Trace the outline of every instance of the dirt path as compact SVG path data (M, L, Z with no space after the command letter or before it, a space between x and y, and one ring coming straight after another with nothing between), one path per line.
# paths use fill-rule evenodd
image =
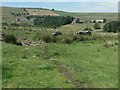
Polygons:
M80 80L79 80L67 69L60 63L54 59L55 60L51 60L57 67L58 71L61 73L69 80L77 87L75 88L87 88L89 87L80 83ZM48 48L47 43L43 43L43 47L42 45L43 49L43 53L42 53L45 59L46 60L50 60L50 57L48 53L49 52Z
M85 85L80 84L80 81L70 72L62 65L56 61L54 59L53 61L54 63L57 67L60 73L61 73L69 80L77 87L75 88L89 88Z

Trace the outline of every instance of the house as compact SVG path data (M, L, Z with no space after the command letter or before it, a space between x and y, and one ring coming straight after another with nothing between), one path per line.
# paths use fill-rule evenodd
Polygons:
M75 18L72 23L72 24L77 23L84 23L86 21L84 20L79 18Z
M92 20L91 23L96 23L96 22L100 23L104 23L104 20Z
M26 17L16 17L16 21L18 22L23 21L28 21Z

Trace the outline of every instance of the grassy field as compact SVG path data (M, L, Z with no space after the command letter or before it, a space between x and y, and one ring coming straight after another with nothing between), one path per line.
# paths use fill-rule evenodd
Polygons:
M118 53L116 52L118 49L117 45L109 48L104 47L104 42L97 41L95 42L74 43L73 45L60 45L62 46L55 44L51 44L50 47L50 51L57 52L60 54L57 57L55 56L52 57L57 59L59 63L61 63L67 68L79 79L81 84L84 84L90 87L99 88L97 87L105 88L109 87L113 87L113 88L118 86L118 68L117 70L118 64ZM54 51L53 49L54 46Z
M109 20L116 21L118 20L118 14L116 13L76 13L68 12L60 11L54 10L56 11L51 11L50 9L36 8L37 9L31 8L26 8L26 10L25 10L22 8L18 8L6 7L0 7L1 8L2 8L2 12L3 16L2 14L3 21L8 21L6 22L10 21L9 22L14 20L16 18L10 13L17 13L15 14L20 13L25 13L25 14L29 13L29 15L41 15L39 16L44 15L59 16L71 16L78 17L84 20L90 20L99 19L103 19L104 18Z
M54 63L54 61L58 62L58 64L63 65L65 69L66 69L80 82L81 86L101 88L105 88L109 87L113 88L117 87L118 83L118 52L118 46L114 44L113 46L104 46L110 42L113 43L117 41L117 34L95 32L96 36L101 36L99 39L95 40L85 41L81 41L77 42L75 41L71 44L47 43L47 47L48 49L44 52L47 52L49 57L48 61L45 59L43 54L44 50L44 45L34 46L19 46L11 44L5 43L3 43L3 50L2 54L3 58L3 87L7 87L11 88L14 87L18 88L23 87L29 88L27 87L44 87L57 88L64 87L69 88L76 87L76 86L73 81L69 80L68 75L64 74L64 72L60 72L57 64ZM52 29L36 27L12 27L9 29L3 30L4 33L13 34L19 37L25 37L29 39L33 40L37 33L39 33L39 37L41 38L45 33L49 34L53 32L57 29ZM60 27L58 30L62 31L63 34L66 33L70 34L69 30L68 32L68 27L70 27L74 34L77 30L77 29L85 27L85 25L83 24L75 24L69 26L70 25Z
M8 22L15 21L16 16L15 18L15 16L10 13L13 13L17 14L20 13L25 13L25 14L29 13L22 8L17 8L7 7L0 7L1 8L2 8L2 22Z
M59 16L59 15L55 13L48 9L32 9L28 8L30 9L26 9L29 13L29 15L36 15L40 16L47 15L55 16Z
M55 65L50 62L52 61L48 61L44 60L44 59L41 54L41 48L39 47L21 47L10 44L8 44L4 43L3 46L3 79L3 87L12 88L21 88L27 87L27 88L31 87L35 88L39 87L43 88L55 87L53 88L62 87L73 87L75 86L70 83L66 83L66 81L67 79L58 72Z
M81 31L85 28L90 28L94 31L92 32L101 31L103 30L103 25L105 25L101 23L100 26L101 24L101 29L94 29L93 26L95 24L91 23L85 23L81 24L71 24L62 26L55 29L52 28L38 27L33 26L29 27L25 26L27 27L21 27L23 26L18 27L14 27L9 25L8 28L10 29L6 29L2 31L9 34L13 34L19 37L22 37L20 36L25 37L32 39L37 35L35 34L39 34L39 37L41 37L45 34L50 34L51 36L53 32L57 31L61 31L63 35L64 34L68 34L72 33L73 34L79 31Z
M62 26L55 29L51 28L41 27L37 27L33 25L31 26L13 26L9 25L5 27L2 27L2 32L5 34L12 35L16 37L17 39L24 38L31 41L38 42L40 41L40 44L36 46L32 45L24 46L25 45L20 45L13 43L2 42L2 46L1 46L0 50L2 50L2 62L2 76L2 87L5 88L78 88L76 87L85 88L83 87L92 88L117 88L118 86L118 33L109 33L103 32L103 28L104 24L100 23L101 27L101 29L94 29L93 27L93 23L85 23L81 24L71 24ZM78 17L82 17L80 18L88 20L97 19L102 19L104 18L112 20L116 20L117 18L116 13L71 13L59 11L54 11L54 12L47 9L33 9L27 8L27 12L22 8L10 8L4 7L3 10L3 18L4 22L9 21L13 18L14 18L10 13L15 11L15 13L21 12L22 13L28 13L28 12L32 15L34 11L35 11L37 15L41 14L42 13L47 14L64 16L68 15ZM82 30L87 27L93 29L92 34L91 36L81 36L81 39L75 40L73 38L75 33ZM51 39L52 35L51 34L56 31L60 31L62 34L62 36L58 37L58 41L53 43L51 40L49 43L45 43L45 39L44 41L43 38L47 38L47 40ZM70 39L70 43L66 43L64 42L69 42ZM49 11L51 12L47 12L47 10Z
M48 44L48 52L50 57L54 59L58 62L62 64L66 68L79 80L80 80L81 85L85 85L89 87L104 88L110 87L113 88L117 87L118 83L118 56L118 52L117 54L118 49L117 45L112 46L108 48L104 47L105 42L101 41L93 41L89 42L84 42L76 43L76 42L70 45L58 44L52 43ZM70 87L76 87L76 86L57 70L57 66L50 60L45 60L42 55L42 50L43 52L42 46L36 47L28 46L18 46L10 44L4 43L3 44L3 87L13 88L13 87L17 88L32 87L52 87L56 88L65 87L69 88Z
M116 13L74 13L70 12L58 11L53 11L56 13L62 16L71 16L78 17L84 20L88 20L101 19L105 18L110 20L114 20L112 21L116 20L114 21L118 20L118 14Z

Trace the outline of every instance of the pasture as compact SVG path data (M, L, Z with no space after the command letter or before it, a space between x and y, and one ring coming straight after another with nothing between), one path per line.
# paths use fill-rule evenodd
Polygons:
M36 15L47 15L49 14L55 16L65 16L67 15L76 17L80 17L87 20L97 19L101 19L106 18L110 20L117 20L116 13L94 13L96 14L90 13L74 13L59 11L53 11L46 9L36 9L28 8L25 10L22 8L11 8L3 7L3 14L5 14L3 17L3 21L8 23L8 25L3 25L2 30L3 35L5 38L0 43L2 45L0 49L2 52L2 61L0 61L2 64L2 87L5 88L117 88L118 86L118 33L113 33L103 32L103 27L106 23L100 23L100 29L96 29L92 26L95 24L88 22L82 24L78 23L65 25L55 28L50 28L39 26L33 25L33 21L31 22L28 21L24 23L24 21L16 24L20 26L11 25L11 18L14 22L15 17L9 13L17 11L13 13L19 13L19 12L27 14L28 13L31 15L35 14ZM80 35L76 36L75 33L83 30L86 28L92 28L91 35ZM53 33L58 31L62 34L58 36L53 36Z
M58 67L57 64L53 63L55 61L59 64L64 66L64 68L68 70L74 77L78 79L81 85L81 87L93 87L100 88L98 87L105 88L109 87L113 88L117 87L118 83L118 73L118 48L117 44L109 45L109 41L114 44L117 40L117 34L98 32L94 32L94 35L96 35L98 39L94 40L93 40L75 41L71 44L57 43L47 43L47 48L46 50L44 44L40 44L39 46L19 46L11 44L5 43L3 43L3 74L3 87L7 87L10 88L14 87L18 88L25 87L25 88L32 87L36 87L57 88L64 87L69 88L76 87L76 86L73 81L69 80L66 75L62 74L65 72L60 72ZM7 29L2 31L5 33L13 34L16 36L21 37L25 37L30 40L38 40L42 38L45 34L48 35L53 34L51 33L57 30L55 29L42 28L38 27L37 28L33 27L20 27L22 28L15 27L11 27L11 29ZM67 26L62 27L58 28L58 30L62 31L63 35L63 36L67 34L71 34L71 32L67 32ZM76 31L77 25L72 25L74 26L68 27L71 28L76 27L75 29ZM48 59L44 58L44 56L46 56L50 58ZM107 44L109 46L104 46ZM77 32L75 31L73 30L73 32ZM39 39L35 39L35 37L37 38ZM13 29L16 28L15 30Z
M57 11L53 11L56 13L62 16L68 16L69 15L70 16L79 17L84 20L84 19L89 20L99 19L103 19L103 17L107 19L115 21L118 20L118 14L114 13L86 13L80 12L82 13L73 12L75 13L71 12Z

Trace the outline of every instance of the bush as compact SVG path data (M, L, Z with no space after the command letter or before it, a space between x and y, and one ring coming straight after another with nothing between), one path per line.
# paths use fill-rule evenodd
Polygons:
M106 23L107 21L108 20L104 18L103 21L103 23Z
M87 31L85 30L94 31L90 28L85 28L82 30Z
M19 24L17 23L11 23L11 26L19 26Z
M111 21L113 22L106 23L104 26L103 30L106 32L115 32L113 33L118 32L120 32L120 21Z
M109 47L115 45L110 41L109 41L105 43L104 46L104 47L109 48Z
M93 25L94 29L101 29L101 27L99 23L96 23Z
M71 44L73 41L74 40L70 37L64 37L61 42L65 44Z
M63 25L69 24L75 19L73 17L69 16L36 16L34 20L34 25L38 26L47 27L55 28L60 26Z
M37 40L37 41L42 39L41 35L39 34L41 33L37 33L33 36L33 40Z
M52 37L52 42L55 43L58 41L58 37Z
M90 36L85 36L81 35L79 39L79 41L87 41L91 39Z
M52 10L53 11L55 11L54 7Z
M14 35L4 34L3 37L3 41L8 43L17 44L17 40L15 36Z
M42 37L43 41L45 41L47 43L52 42L52 38L51 35L47 34Z
M79 41L80 37L77 35L73 35L72 37L74 41Z

